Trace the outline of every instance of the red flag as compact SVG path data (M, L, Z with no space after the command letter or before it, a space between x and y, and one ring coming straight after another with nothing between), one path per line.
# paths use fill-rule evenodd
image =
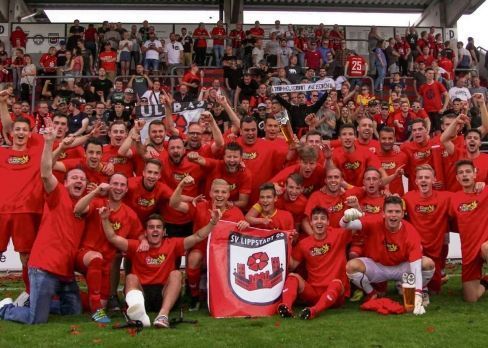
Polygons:
M250 228L242 232L238 231L235 223L221 221L213 230L209 238L207 257L208 303L210 314L215 317L269 316L276 313L284 284L291 245L288 231L266 230Z

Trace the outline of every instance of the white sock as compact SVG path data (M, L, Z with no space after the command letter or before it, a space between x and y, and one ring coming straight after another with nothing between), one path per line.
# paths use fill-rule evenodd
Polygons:
M422 270L422 281L423 287L426 287L427 285L431 280L432 279L435 272L435 269L431 269L433 270Z
M138 290L129 290L125 296L125 300L128 306L127 314L131 320L139 320L143 323L144 327L148 327L151 325L150 320L146 312L145 307L144 297L142 291Z
M373 289L369 280L365 273L357 272L356 272L352 274L347 274L348 277L352 282L355 285L359 288L364 290L367 294L372 293Z

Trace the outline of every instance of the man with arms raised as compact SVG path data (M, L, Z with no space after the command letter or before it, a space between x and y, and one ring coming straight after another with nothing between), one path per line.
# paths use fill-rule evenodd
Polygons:
M340 223L341 227L352 230L361 230L365 238L364 257L356 258L349 261L346 266L347 275L354 285L364 290L367 295L367 300L378 297L371 284L391 280L401 280L404 272L413 273L415 277L415 299L414 314L421 315L425 313L423 301L423 289L433 276L435 267L433 261L429 258L422 256L422 250L420 238L414 227L409 223L403 220L404 212L402 199L396 196L388 196L384 202L384 214L380 215L362 217L362 213L353 208L346 210Z
M125 287L125 299L128 306L127 313L132 320L140 320L144 326L150 326L150 321L145 308L159 312L153 323L156 328L170 328L168 315L181 293L182 276L181 272L175 269L176 259L184 255L186 250L190 249L196 244L205 240L220 219L222 214L218 208L214 208L210 213L205 225L194 234L185 238L165 238L164 225L162 218L158 215L150 215L146 223L145 235L149 246L148 250L140 252L141 242L135 239L128 239L116 234L109 219L110 211L108 207L101 207L100 214L105 234L109 242L119 250L126 253L132 264L132 273L127 276Z
M42 221L35 241L33 245L29 262L29 277L31 286L29 307L17 307L12 304L12 300L7 298L0 302L0 318L7 320L30 324L44 323L48 321L53 295L58 295L61 303L60 314L67 315L81 314L81 305L78 286L74 277L74 266L75 258L84 229L84 221L73 214L73 207L76 202L84 193L86 186L86 177L83 171L79 169L70 170L66 175L64 185L58 182L52 171L52 147L57 132L49 125L45 130L44 137L45 141L41 159L40 173L44 189L45 202Z

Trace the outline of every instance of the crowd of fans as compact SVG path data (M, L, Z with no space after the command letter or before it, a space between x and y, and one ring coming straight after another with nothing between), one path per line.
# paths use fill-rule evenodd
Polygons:
M168 314L178 295L182 276L170 266L155 278L136 259L164 246L172 263L188 249L186 270L193 308L198 308L200 275L206 249L202 243L221 217L237 223L239 228L255 227L296 231L295 240L322 239L326 226L375 231L374 224L359 219L363 214L376 216L389 232L401 231L405 209L419 241L406 246L410 254L389 261L377 256L365 235L353 239L334 280L348 278L371 299L383 290L373 290L366 275L372 264L355 258L366 255L379 264L390 266L408 262L420 281L418 315L429 302L427 283L433 276L431 290L439 292L447 248L443 235L449 232L448 217L457 218L463 251L463 287L465 300L477 301L487 285L480 268L488 256L486 223L480 222L471 235L455 208L422 211L414 204L425 199L427 205L449 207L452 191L452 205L463 195L480 194L476 205L465 208L483 216L487 206L488 159L479 150L488 130L487 91L473 68L479 60L472 39L452 49L435 31L417 33L415 27L386 41L373 26L367 42L372 53L368 60L346 47L346 39L338 26L328 30L320 24L312 33L292 26L285 28L277 21L268 39L258 22L247 32L239 24L228 33L220 21L209 33L202 23L191 32L183 27L181 34L171 33L167 42L157 38L153 27L146 22L127 31L114 22L83 28L76 20L60 50L52 46L36 66L25 51L26 37L19 26L12 33L13 58L3 49L0 54L6 88L1 94L2 142L9 147L2 149L1 174L13 180L1 180L1 251L5 251L10 235L21 257L25 284L60 283L71 292L73 268L85 275L88 285L87 307L96 322L110 321L104 310L107 301L116 307L119 259L115 250L126 252L133 263L133 277L126 278L126 301L133 315L148 323L141 297L143 289L147 305L160 312L153 325L168 327ZM5 301L0 309L1 318L31 323L47 321L46 305L57 286L49 294L32 296L36 304L20 313ZM181 125L173 104L198 101L207 102L197 121ZM273 86L298 84L310 85L330 82L335 89L271 94ZM206 79L207 41L213 39L213 65L222 68L223 78ZM30 113L30 96L36 74L46 76L34 113ZM167 117L149 121L137 113L138 106L162 107ZM298 271L286 285L301 294L304 280ZM52 240L65 237L66 231L81 231L79 237L69 237L67 250ZM310 302L320 301L323 292L332 296L320 281ZM310 319L326 307L317 304L302 315ZM292 315L289 296L279 309L282 316ZM301 246L292 258L297 261L311 262ZM403 174L409 183L404 205L390 195L404 196ZM168 237L186 237L162 244L163 223ZM333 298L347 294L345 287L333 287ZM186 65L180 78L164 74ZM388 244L388 252L397 251L398 246ZM325 245L314 245L322 256ZM434 219L416 215L435 213ZM414 79L411 92L405 83ZM374 278L372 282L399 278ZM464 257L475 248L474 257Z

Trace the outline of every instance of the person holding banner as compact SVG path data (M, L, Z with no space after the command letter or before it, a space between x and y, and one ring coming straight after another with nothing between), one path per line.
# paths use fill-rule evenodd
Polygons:
M363 217L361 212L353 208L346 210L340 222L340 227L355 231L360 230L365 237L364 257L356 258L349 261L346 266L347 275L354 285L364 290L367 295L366 301L379 297L371 284L391 280L401 280L403 273L413 273L415 278L415 300L413 314L418 315L425 314L425 308L429 303L428 297L428 293L423 291L434 275L435 265L431 259L422 255L421 239L416 230L411 224L404 220L404 204L401 198L397 196L390 196L384 199L383 216L376 215Z
M182 191L185 186L190 186L195 185L194 179L190 176L186 176L177 186L170 199L170 206L176 210L191 217L193 221L193 234L198 233L207 223L211 216L211 212L216 209L220 212L222 219L227 221L236 222L238 230L243 230L249 227L249 223L244 220L244 216L240 209L229 203L230 191L230 186L228 182L222 179L213 179L210 191L210 201L203 201L199 202L195 205L183 201ZM186 272L191 295L190 311L196 311L200 308L199 297L199 287L201 275L201 269L203 265L207 247L207 239L205 238L194 246L189 252L187 259L187 265Z
M297 297L308 305L300 313L300 318L305 320L314 318L320 313L329 308L341 306L344 302L345 297L349 295L349 282L346 275L346 248L351 239L351 233L343 229L330 227L327 209L320 207L314 207L311 213L311 225L313 234L299 241L293 249L288 270L293 271L303 262L308 275L305 279L297 273L289 273L284 284L282 302L278 307L278 314L284 318L294 316L292 307Z
M121 252L125 252L132 263L132 273L126 276L125 293L125 300L128 305L127 314L131 320L140 320L146 328L151 325L146 309L159 312L152 324L157 328L170 328L169 313L180 296L183 276L181 272L175 269L176 259L184 255L186 250L190 249L198 243L204 241L222 217L221 211L216 207L211 210L205 225L193 234L185 238L166 238L163 220L161 216L155 214L150 216L146 223L145 235L150 248L141 252L141 241L134 239L127 239L116 234L109 218L111 212L109 207L100 207L99 212L105 235L109 242Z

